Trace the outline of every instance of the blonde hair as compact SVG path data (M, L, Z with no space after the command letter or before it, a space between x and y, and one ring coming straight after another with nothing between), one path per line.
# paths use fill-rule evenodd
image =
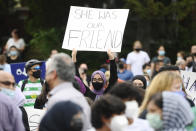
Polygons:
M142 113L147 107L148 102L150 97L157 93L159 93L165 91L171 91L171 87L172 87L174 81L176 80L181 82L182 84L182 79L180 75L179 75L175 72L169 71L166 71L162 72L156 75L152 81L149 87L147 88L144 99L140 108L140 113Z

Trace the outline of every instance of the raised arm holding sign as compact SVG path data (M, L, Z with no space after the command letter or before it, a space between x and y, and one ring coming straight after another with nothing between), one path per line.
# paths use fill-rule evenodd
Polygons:
M65 34L62 48L71 50L75 48L75 49L85 51L106 51L110 48L112 52L121 52L121 49L124 31L129 11L128 9L103 9L89 8L83 7L71 6L69 17Z

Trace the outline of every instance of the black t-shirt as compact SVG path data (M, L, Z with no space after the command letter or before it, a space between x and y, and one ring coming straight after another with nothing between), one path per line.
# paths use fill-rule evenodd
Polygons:
M167 65L171 63L171 61L169 57L164 57L164 59L162 60L164 64ZM162 59L158 59L158 56L154 57L152 60L152 62L155 63L159 60L160 60Z

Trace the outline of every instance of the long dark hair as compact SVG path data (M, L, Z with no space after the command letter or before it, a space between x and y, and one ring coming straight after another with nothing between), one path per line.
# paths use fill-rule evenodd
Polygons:
M41 93L38 97L38 99L44 102L48 101L47 100L47 96L50 90L49 91L49 86L47 82L44 82L41 92Z

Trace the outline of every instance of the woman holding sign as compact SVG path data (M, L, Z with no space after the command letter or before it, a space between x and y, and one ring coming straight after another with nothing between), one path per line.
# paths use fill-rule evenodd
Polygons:
M109 91L112 86L116 83L118 78L117 75L117 67L115 62L115 58L112 52L110 50L107 52L108 56L108 57L110 61L110 74L111 72L110 76L109 83L110 84L106 83L106 78L104 73L98 70L94 72L93 73L91 77L92 89L91 91L89 87L86 87L86 92L83 94L88 97L89 97L94 100L98 99L101 96L105 93ZM79 78L79 71L78 73L77 62L76 64L77 60L76 58L77 54L77 50L74 49L72 52L72 59L76 66L76 74Z

